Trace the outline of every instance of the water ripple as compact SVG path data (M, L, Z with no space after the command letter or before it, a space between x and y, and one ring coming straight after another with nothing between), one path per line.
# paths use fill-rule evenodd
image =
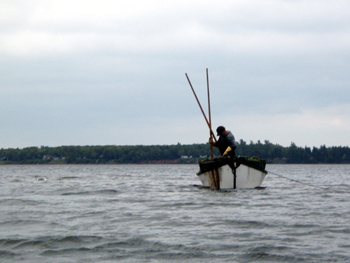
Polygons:
M280 177L269 174L263 184L263 189L216 191L201 187L195 173L199 170L196 165L67 165L63 166L1 166L0 191L0 258L2 262L144 262L350 262L350 232L350 200L349 185L346 179L350 172L350 165L271 165L267 168L285 177ZM46 177L46 181L34 180Z

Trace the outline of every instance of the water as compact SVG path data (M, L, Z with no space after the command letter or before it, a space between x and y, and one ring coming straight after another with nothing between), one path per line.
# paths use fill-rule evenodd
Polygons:
M198 262L350 262L350 165L267 165L269 173L262 186L266 189L219 191L202 188L195 174L198 170L197 165L55 165L50 166L31 165L0 166L0 262Z

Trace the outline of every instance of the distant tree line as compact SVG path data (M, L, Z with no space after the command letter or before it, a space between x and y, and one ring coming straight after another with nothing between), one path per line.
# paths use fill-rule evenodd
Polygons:
M208 143L204 144L199 144L183 145L179 143L175 145L158 145L146 146L142 145L128 146L71 146L49 147L45 146L37 147L29 147L21 149L17 148L0 149L0 164L117 164L140 163L197 163L198 160L210 157L210 147ZM348 146L344 147L340 146L326 147L325 145L318 147L298 147L293 143L288 147L284 147L277 144L273 144L266 140L262 144L259 140L256 144L252 140L249 144L243 140L239 140L236 154L242 156L254 156L264 159L269 163L301 163L308 164L331 163L350 163L350 150ZM216 148L214 148L214 155L219 156L220 154Z

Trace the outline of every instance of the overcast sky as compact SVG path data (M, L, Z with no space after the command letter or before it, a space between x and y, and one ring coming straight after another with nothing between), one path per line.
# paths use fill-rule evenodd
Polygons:
M206 143L210 133L184 74L188 74L203 108L207 113L206 67L209 74L213 131L219 125L223 125L235 135L236 139L255 142L268 140L273 143L288 146L293 142L298 146L350 146L350 0L264 0L183 1L87 0L0 0L0 107L1 113L0 148L20 148L32 146L91 145L149 145Z

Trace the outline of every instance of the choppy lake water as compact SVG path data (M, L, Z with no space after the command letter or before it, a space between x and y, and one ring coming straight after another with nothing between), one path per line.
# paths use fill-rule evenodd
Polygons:
M200 183L195 173L199 170L197 165L15 165L0 167L0 262L176 262L180 261L189 262L350 262L350 165L267 165L269 173L263 183L264 189L216 191L200 187Z

